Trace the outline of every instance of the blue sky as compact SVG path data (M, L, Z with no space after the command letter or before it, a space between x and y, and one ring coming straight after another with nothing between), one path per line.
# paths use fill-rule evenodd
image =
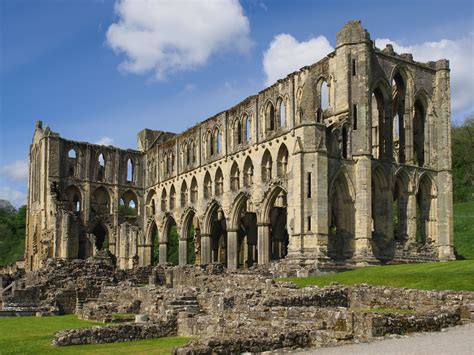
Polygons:
M125 148L136 148L136 133L144 127L179 132L259 91L276 78L325 56L335 43L335 34L349 19L359 19L378 43L393 42L397 51L413 51L415 60L434 60L444 57L451 58L453 94L453 120L460 123L467 114L474 112L474 71L473 62L474 15L473 2L452 0L440 1L291 1L223 0L222 4L211 0L194 3L188 0L143 2L131 0L3 0L0 4L1 49L0 54L0 198L7 198L18 206L24 202L26 190L27 158L35 121L39 119L66 138L94 142L104 142Z

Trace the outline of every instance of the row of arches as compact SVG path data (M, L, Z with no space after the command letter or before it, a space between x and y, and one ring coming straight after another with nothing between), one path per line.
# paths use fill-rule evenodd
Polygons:
M107 189L103 186L99 186L91 193L90 212L96 215L107 215L111 213L111 198ZM136 216L138 209L138 199L136 193L131 190L127 190L120 197L118 206L119 210L119 215L124 216ZM75 185L70 185L64 190L63 199L68 210L74 212L82 212L82 195L81 190Z
M172 214L167 214L162 224L161 234L158 230L156 223L153 218L148 229L148 233L152 247L151 254L153 263L162 263L167 262L185 264L219 262L233 267L244 268L250 267L258 262L262 263L283 258L287 255L288 242L287 219L287 201L286 190L278 186L268 192L262 213L258 216L252 204L250 196L244 193L238 195L229 216L226 216L219 203L215 200L209 205L200 223L194 209L188 209L182 218L182 224L179 228ZM262 234L259 240L258 233Z
M279 97L276 101L276 107L271 100L268 100L265 106L265 124L266 132L272 132L278 129L287 127L287 116L288 98Z
M161 195L161 202L160 209L163 213L178 207L186 207L189 203L194 204L198 201L199 191L197 178L193 176L190 185L184 179L179 190L179 196L177 196L177 190L173 184L169 189L163 188ZM237 192L243 187L247 188L253 185L254 181L254 165L251 158L247 157L242 168L234 161L227 176L230 178L229 185L231 191ZM202 183L202 197L208 200L214 196L221 196L224 192L224 174L221 168L218 167L213 177L207 170ZM280 178L286 178L288 173L288 165L289 153L285 144L281 144L277 156L276 176ZM269 182L274 178L273 165L273 159L268 148L263 155L261 163L261 174L262 182ZM151 190L147 197L146 204L149 208L148 213L156 214L155 190Z
M372 200L371 204L372 216L372 248L374 256L383 262L393 259L396 255L397 245L405 245L409 243L414 245L425 246L436 240L436 188L432 179L426 174L421 176L416 191L407 172L402 171L397 174L392 185L383 169L375 167L372 178ZM328 198L330 215L329 220L328 256L336 262L343 262L353 257L355 252L355 216L355 191L349 178L345 173L338 173L329 188Z
M95 162L93 165L95 173L95 180L101 182L106 180L106 169L107 161L106 157L103 152L99 152L96 155ZM72 177L77 176L78 172L78 168L79 160L78 153L75 148L70 148L67 153L66 175ZM135 168L136 164L133 158L129 157L126 160L126 170L124 173L124 178L126 182L136 182L136 175Z
M372 154L375 159L383 159L400 163L412 163L419 166L425 166L425 148L428 123L429 100L427 95L422 89L415 95L412 80L407 71L401 68L396 68L390 85L384 81L379 81L372 91L371 99L372 129Z

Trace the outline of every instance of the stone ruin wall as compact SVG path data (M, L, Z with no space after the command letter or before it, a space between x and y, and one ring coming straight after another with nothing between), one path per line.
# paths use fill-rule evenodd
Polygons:
M270 87L178 135L145 129L138 136L139 151L122 149L66 140L38 122L30 150L30 167L27 224L26 263L28 270L37 269L49 258L86 258L106 247L115 256L117 265L124 269L169 261L171 228L175 225L179 236L179 263L183 265L194 259L196 263L222 262L230 268L245 268L281 259L287 266L333 269L380 263L453 259L452 206L449 64L446 60L424 63L415 62L410 54L396 54L390 46L382 50L377 49L359 22L351 21L336 35L336 50L317 63L290 74Z

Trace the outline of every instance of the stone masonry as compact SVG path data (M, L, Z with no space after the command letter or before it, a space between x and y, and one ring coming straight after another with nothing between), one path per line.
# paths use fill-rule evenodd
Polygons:
M317 63L304 67L253 96L179 134L145 129L138 134L138 151L67 140L38 121L30 149L26 252L26 270L37 270L50 258L85 259L96 254L98 250L107 249L115 256L117 267L124 269L168 262L171 252L170 234L175 227L178 235L179 264L184 266L192 260L197 264L222 263L230 269L246 268L280 259L284 264L323 270L354 267L373 264L453 259L451 148L450 125L450 71L447 59L424 63L414 61L412 54L396 54L390 45L383 49L376 48L368 33L358 21L350 21L336 34L336 50Z

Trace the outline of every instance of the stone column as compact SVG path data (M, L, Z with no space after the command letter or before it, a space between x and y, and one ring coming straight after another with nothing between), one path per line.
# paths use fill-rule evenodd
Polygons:
M227 260L228 268L231 269L237 269L238 267L238 234L236 230L228 230L227 233Z
M371 199L372 195L371 186L371 160L370 156L359 156L356 160L356 166L355 189L357 193L355 197L355 243L354 258L357 263L366 263L369 259L373 259L373 254L371 245L372 233L372 214L371 207L372 203Z
M202 234L201 237L201 264L207 264L211 263L211 244L210 235L208 234Z
M187 263L187 241L185 240L180 239L179 242L179 265L186 265Z
M269 224L265 223L259 223L258 226L258 238L257 242L258 254L258 264L268 264L270 261L270 235Z
M416 200L416 196L414 192L410 191L408 196L407 211L407 234L408 236L407 243L410 244L416 243L417 217L416 212L417 207Z
M160 242L159 245L159 264L165 264L167 261L167 243L165 242Z
M60 257L63 258L68 259L69 257L69 219L71 217L67 214L63 214L62 222L61 239L61 253ZM77 258L77 253L76 256Z

